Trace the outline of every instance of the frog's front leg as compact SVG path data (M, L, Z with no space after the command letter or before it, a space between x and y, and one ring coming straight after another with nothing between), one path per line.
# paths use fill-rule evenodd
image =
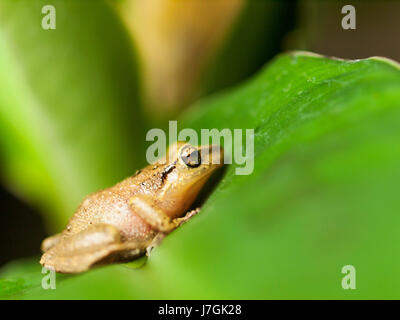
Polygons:
M113 262L121 262L131 260L144 254L146 249L149 245L149 242L131 241L121 242L121 238L120 233L116 227L106 224L99 224L87 228L74 235L62 237L60 241L44 253L40 262L43 266L54 269L55 271L65 273L76 273L86 271L95 265Z
M146 255L149 256L152 250L156 247L161 244L167 233L159 232L154 238L146 250ZM187 212L184 217L178 218L177 217L179 224L180 225L184 223L200 211L200 209L198 208Z
M166 235L166 233L159 232L155 237L147 248L146 251L146 255L149 256L152 250L156 247L161 244L162 241ZM178 218L177 217L179 225L183 224L200 211L200 209L198 208L187 212L184 217Z
M129 201L130 208L146 222L152 226L156 230L162 233L168 233L170 232L199 212L199 209L193 210L187 213L182 217L172 219L160 209L154 206L151 200L149 200L145 197L141 196L133 196Z
M150 224L153 228L159 232L147 248L146 253L148 255L150 255L152 249L158 246L162 241L166 235L168 233L187 221L192 217L199 212L199 208L190 211L185 214L185 216L173 219L172 219L161 210L156 208L152 206L151 201L146 200L146 198L139 196L134 196L129 200L129 204L132 210L142 218L146 223Z

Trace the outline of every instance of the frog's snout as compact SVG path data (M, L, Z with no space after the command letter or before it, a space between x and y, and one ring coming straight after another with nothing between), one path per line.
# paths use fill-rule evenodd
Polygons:
M219 145L210 145L208 146L204 146L200 148L200 152L202 160L202 163L208 165L212 167L218 168L224 164L224 152L223 148Z

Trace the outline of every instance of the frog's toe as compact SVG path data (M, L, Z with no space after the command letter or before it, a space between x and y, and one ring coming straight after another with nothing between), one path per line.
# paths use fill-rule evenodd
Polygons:
M52 247L56 245L60 240L61 238L61 234L56 234L54 235L49 237L43 240L41 244L41 250L42 252L46 252L48 250Z

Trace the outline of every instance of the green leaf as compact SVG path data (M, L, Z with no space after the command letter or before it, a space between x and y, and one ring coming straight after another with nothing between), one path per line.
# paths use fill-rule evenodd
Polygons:
M129 269L123 266L109 266L63 280L55 290L29 290L23 294L22 298L70 298L79 297L94 298L107 295L116 298L256 298L310 298L361 299L400 298L399 257L397 253L400 240L400 204L397 197L400 184L400 73L398 66L387 60L375 58L356 61L345 61L326 58L308 53L298 52L279 56L258 75L242 87L200 102L184 118L182 127L203 128L255 128L255 161L254 172L247 176L234 175L236 165L230 165L217 189L207 201L200 214L167 237L161 246L155 249L145 266L139 269ZM346 265L353 265L356 270L356 290L342 290L342 267Z
M133 172L143 164L144 136L145 128L139 108L137 69L134 50L130 45L130 40L117 17L106 1L60 1L3 0L0 4L0 148L3 179L13 191L41 208L56 228L63 226L84 195L114 183ZM42 29L42 9L43 5L53 5L56 10L56 30L46 30Z

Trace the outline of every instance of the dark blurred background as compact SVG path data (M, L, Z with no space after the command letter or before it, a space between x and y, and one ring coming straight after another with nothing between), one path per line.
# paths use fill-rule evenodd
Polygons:
M258 9L265 1L257 0L251 2L252 9L244 9L233 21L241 21L234 30L231 40L240 39L248 39L247 43L241 40L244 45L234 47L228 43L222 51L215 55L220 61L213 70L204 74L203 90L194 90L191 96L185 96L183 100L178 103L181 110L198 98L245 80L256 72L274 56L280 52L288 50L307 50L326 55L349 59L358 59L373 56L382 56L400 61L400 22L399 18L400 10L400 3L396 1L338 1L334 0L322 1L269 1L276 10L273 17L265 15L265 19L274 19L273 25L264 21L262 16L245 20L242 16L265 12ZM49 233L39 209L30 205L12 194L4 184L0 189L0 202L1 206L0 223L0 265L17 258L39 254L40 242ZM356 30L343 30L341 26L342 15L341 8L347 4L352 4L356 9ZM250 62L245 62L245 57L250 47L258 44L261 49L253 55ZM216 80L221 69L232 71L225 79ZM258 28L259 34L257 38L253 38L254 28ZM246 68L237 69L240 64L246 64ZM146 28L142 32L146 37ZM233 49L236 54L232 55ZM230 72L224 71L225 75Z

